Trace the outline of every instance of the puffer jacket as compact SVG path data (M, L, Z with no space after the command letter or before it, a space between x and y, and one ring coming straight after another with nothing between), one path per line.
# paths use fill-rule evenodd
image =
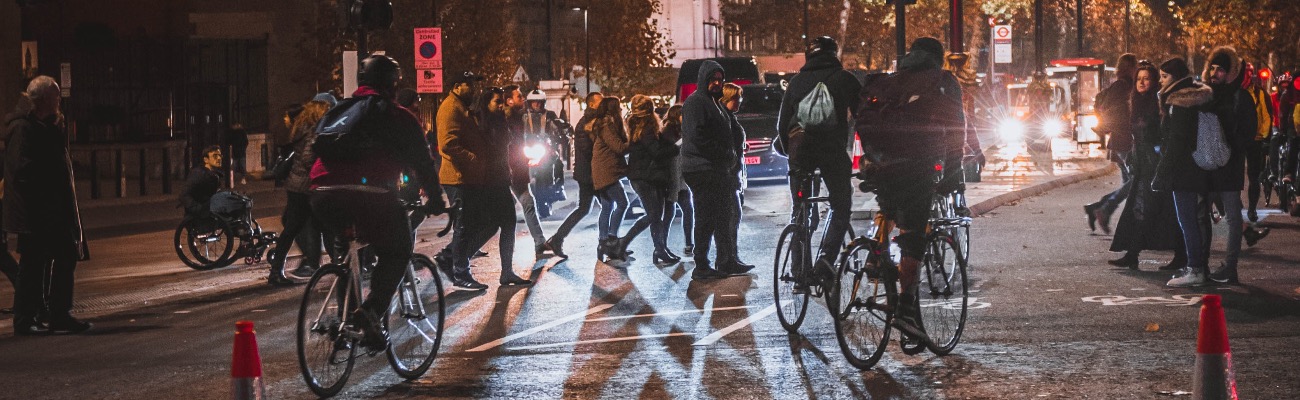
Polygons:
M1182 79L1161 90L1159 94L1162 111L1162 116L1159 130L1161 138L1160 159L1151 187L1157 191L1204 192L1209 189L1210 174L1196 164L1191 155L1196 149L1199 117L1197 113L1213 100L1213 91L1209 87L1196 82L1190 76Z

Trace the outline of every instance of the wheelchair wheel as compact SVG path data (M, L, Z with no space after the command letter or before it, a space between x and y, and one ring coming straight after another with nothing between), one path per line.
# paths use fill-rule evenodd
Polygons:
M207 270L227 266L232 260L232 255L236 239L227 225L221 220L211 217L198 217L184 220L176 230L174 236L174 247L177 254L184 264L196 270Z

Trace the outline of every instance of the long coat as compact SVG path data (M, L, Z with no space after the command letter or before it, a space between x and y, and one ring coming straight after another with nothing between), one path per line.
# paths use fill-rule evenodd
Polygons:
M1155 149L1160 142L1159 129L1160 115L1158 101L1153 93L1147 98L1134 91L1132 98L1128 132L1132 134L1133 142L1129 162L1133 176L1129 195L1115 229L1110 251L1177 250L1182 248L1182 240L1171 193L1152 191L1150 184L1160 158Z
M76 200L73 171L68 150L68 138L60 127L54 123L53 117L42 120L30 114L11 116L7 125L11 135L7 138L4 172L3 228L6 232L20 234L33 234L79 243L83 237L78 205Z
M620 128L623 122L618 116L607 116L590 122L588 129L593 143L592 161L591 162L593 187L598 191L619 182L622 177L626 176L627 164L625 158L629 145Z
M1197 113L1213 99L1213 92L1209 87L1195 82L1188 76L1174 83L1160 92L1160 102L1162 109L1162 116L1159 130L1161 138L1161 157L1152 184L1153 190L1202 193L1210 189L1210 174L1196 164L1192 157L1196 147L1199 117Z

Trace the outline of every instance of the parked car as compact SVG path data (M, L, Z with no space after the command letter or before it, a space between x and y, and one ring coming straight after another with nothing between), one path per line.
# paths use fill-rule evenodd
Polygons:
M785 179L788 172L788 163L786 158L776 153L773 143L777 136L777 121L784 89L777 84L742 84L742 100L737 116L747 135L746 148L743 161L746 180L761 179Z

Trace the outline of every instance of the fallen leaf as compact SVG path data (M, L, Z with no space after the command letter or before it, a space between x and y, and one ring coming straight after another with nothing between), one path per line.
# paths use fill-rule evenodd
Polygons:
M1148 332L1157 332L1161 329L1160 328L1159 324L1155 323L1148 323L1146 326L1145 331Z

